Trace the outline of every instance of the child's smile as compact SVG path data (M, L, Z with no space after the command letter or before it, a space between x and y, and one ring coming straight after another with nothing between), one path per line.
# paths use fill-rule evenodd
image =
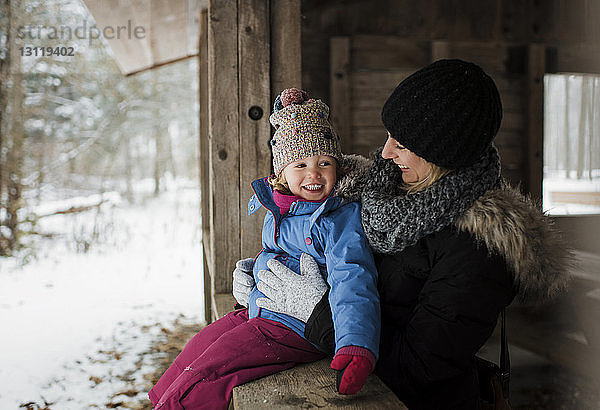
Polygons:
M325 155L316 155L290 163L286 166L283 171L290 190L293 194L311 201L319 201L327 197L333 188L336 182L336 170L337 164L335 158Z

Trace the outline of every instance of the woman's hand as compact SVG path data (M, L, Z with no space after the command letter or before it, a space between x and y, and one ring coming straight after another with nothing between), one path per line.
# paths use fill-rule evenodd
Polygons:
M294 317L304 322L308 320L314 308L321 299L327 290L327 284L321 274L317 263L313 257L304 253L300 256L300 275L273 258L266 263L270 270L262 270L258 272L259 281L257 287L267 298L257 298L257 306Z
M237 261L235 270L233 272L233 295L238 304L248 308L249 295L255 284L252 270L254 263L254 258L248 258Z

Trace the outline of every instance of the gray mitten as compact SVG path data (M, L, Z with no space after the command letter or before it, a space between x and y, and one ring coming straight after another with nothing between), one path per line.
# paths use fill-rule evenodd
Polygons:
M273 258L266 263L270 270L262 270L258 272L259 281L257 287L267 298L257 298L257 306L294 317L304 322L308 320L315 306L321 299L327 290L327 284L321 274L317 263L313 257L304 253L300 256L300 275Z
M240 305L247 307L248 305L249 295L255 284L252 270L254 263L254 258L248 258L237 261L235 270L233 272L233 296Z

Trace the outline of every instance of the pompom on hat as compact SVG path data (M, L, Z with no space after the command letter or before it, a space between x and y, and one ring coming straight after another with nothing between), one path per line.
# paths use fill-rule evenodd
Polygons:
M479 160L493 140L499 129L502 117L502 106L500 96L494 81L478 65L456 59L437 61L415 72L400 83L385 103L382 112L382 122L392 137L415 154L434 164L449 169L458 169L470 166Z
M316 155L327 155L335 158L339 161L342 155L338 137L329 121L329 107L320 100L309 99L306 91L295 88L290 88L283 91L276 99L274 103L274 111L270 117L270 122L276 130L271 141L274 173L278 175L289 163Z

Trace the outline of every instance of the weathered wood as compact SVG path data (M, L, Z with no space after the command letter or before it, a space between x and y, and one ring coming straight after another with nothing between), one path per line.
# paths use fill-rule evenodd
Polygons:
M208 254L211 249L210 221L211 201L209 176L210 150L208 134L209 123L208 112L208 9L202 9L199 14L199 47L198 64L199 86L198 94L199 108L199 156L201 200L202 230L202 243L204 278L204 296L205 320L211 322L211 279L209 266L212 266L212 259Z
M368 71L352 72L351 84L352 90L356 89L358 93L367 90L381 89L383 91L387 90L392 91L398 84L401 81L414 72L419 67L415 67L415 69L405 70ZM358 96L359 94L354 93L352 94Z
M236 261L240 259L240 159L238 77L238 67L237 42L238 38L237 7L237 0L214 0L209 3L208 32L209 133L210 149L210 189L209 193L212 197L212 214L210 230L213 239L211 246L212 264L211 268L213 293L231 293L231 271Z
M354 70L384 70L388 69L399 70L412 70L416 67L420 67L429 63L431 51L430 42L393 36L371 35L367 36L363 35L352 36L351 43L352 59L351 63Z
M271 101L284 89L292 87L302 88L302 59L301 36L301 0L274 0L270 2L271 16Z
M504 110L503 115L501 126L501 131L514 132L525 131L526 119L524 114L520 111L512 111Z
M198 14L203 2L196 0L174 0L167 2L160 0L140 0L130 1L108 0L84 0L85 4L94 17L97 27L103 31L102 35L110 46L113 51L117 63L123 73L128 75L193 56L198 53Z
M212 303L213 309L213 316L215 319L219 319L228 313L234 310L234 307L236 303L235 299L230 292L227 294L214 294Z
M542 194L543 168L543 106L544 102L543 81L545 70L545 55L546 49L545 45L539 44L530 44L528 48L528 57L527 80L528 91L527 106L527 144L524 148L527 153L527 173L526 188L533 198L541 200Z
M552 219L557 229L562 232L567 243L573 248L600 255L600 241L598 241L598 232L600 232L600 215L564 215L562 216L553 216Z
M332 37L330 40L330 97L331 121L341 139L342 152L352 152L351 125L351 106L350 102L351 98L350 75L350 39L347 37Z
M240 253L242 257L255 256L260 249L262 224L264 212L248 215L247 204L253 193L251 182L258 178L269 175L271 166L271 154L269 145L270 135L269 117L271 101L270 88L270 41L269 24L270 16L268 3L263 0L246 0L238 3L239 91L239 122L240 178L238 182L240 193L239 211L241 232ZM259 119L255 110L260 110L261 114ZM231 185L236 181L229 181Z
M442 59L446 59L451 58L450 44L446 41L432 41L431 48L431 62L436 61Z
M571 203L589 205L600 206L600 192L584 192L562 191L550 191L551 198L553 203Z
M390 390L374 375L369 376L366 384L358 394L350 396L341 395L336 392L336 373L329 366L329 360L325 359L314 363L299 366L258 380L235 388L233 394L233 405L236 410L255 409L296 409L301 408L340 409L407 409Z

